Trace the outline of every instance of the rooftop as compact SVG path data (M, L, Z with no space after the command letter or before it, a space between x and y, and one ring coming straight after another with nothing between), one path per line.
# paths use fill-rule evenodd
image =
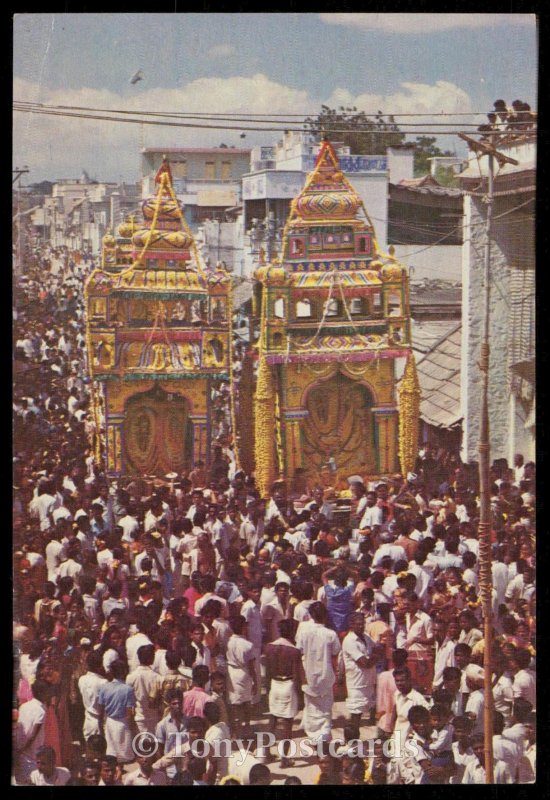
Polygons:
M450 187L446 187L442 185L432 176L428 174L421 178L411 179L403 179L397 184L390 184L390 191L395 193L394 189L401 193L412 192L420 194L453 197L460 197L462 193L461 189Z
M462 324L456 324L417 361L417 369L421 390L420 416L425 422L436 427L450 428L458 424L462 418L460 398L461 338Z
M209 154L220 153L224 154L229 153L245 155L249 155L252 149L248 148L228 147L224 148L217 147L209 148L179 148L151 147L143 148L141 152L144 153L152 153L173 154L171 155L181 154L181 155L194 153L197 154Z

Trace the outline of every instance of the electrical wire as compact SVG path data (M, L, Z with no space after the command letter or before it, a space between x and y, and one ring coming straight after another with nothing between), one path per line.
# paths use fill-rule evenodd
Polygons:
M103 122L120 122L130 124L184 128L192 128L216 130L234 130L262 132L279 132L290 131L303 133L305 128L287 128L283 129L279 127L256 127L249 125L212 125L196 122L178 122L156 119L146 119L138 117L122 117L113 115L82 113L76 111L25 105L20 103L15 103L13 109L22 113L29 113L48 116L58 116L71 118L86 119ZM413 129L403 130L399 128L395 130L365 126L365 128L358 127L353 130L354 133L370 133L374 135L404 135L433 133L437 136L450 135L455 136L459 133L467 133L460 128L453 130L419 130ZM331 128L331 134L350 134L349 128L339 129ZM533 128L528 132L534 134L537 130ZM140 112L122 112L126 113L142 113Z
M479 116L486 116L486 111L474 112L459 111L455 112L372 112L355 111L349 112L345 110L336 112L336 116L346 114L348 118L359 117L371 117L375 119L395 117L404 117ZM119 109L110 109L62 105L48 105L32 101L15 100L14 102L23 105L29 105L50 108L81 110L117 111L124 113L140 113L178 117L195 116L195 112L167 112L145 111L126 112ZM197 112L213 118L220 117L263 117L274 118L285 117L309 119L314 112L295 113L251 112Z

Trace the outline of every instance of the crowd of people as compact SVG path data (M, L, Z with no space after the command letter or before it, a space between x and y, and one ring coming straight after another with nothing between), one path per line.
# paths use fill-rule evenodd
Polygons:
M209 465L200 462L170 484L133 477L112 482L94 459L94 425L86 367L82 282L93 266L91 260L60 252L43 254L14 285L14 456L13 475L15 656L12 782L33 785L268 785L279 767L311 766L316 784L446 784L485 782L483 725L485 636L480 595L477 472L454 456L424 447L412 474L350 481L350 519L336 513L333 490L297 475L291 483L275 482L267 499L259 496L253 477L237 469L231 438L227 383L216 386L214 398L218 427ZM536 746L535 647L535 465L518 455L513 466L495 461L491 473L493 616L494 782L534 783ZM237 740L257 740L256 733L273 734L243 754ZM307 753L295 743L312 743ZM284 783L301 783L292 774Z

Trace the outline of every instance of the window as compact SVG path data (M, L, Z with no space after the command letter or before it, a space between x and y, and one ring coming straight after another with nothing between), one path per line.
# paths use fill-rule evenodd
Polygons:
M311 317L312 313L312 305L310 299L305 299L297 302L296 307L296 316L299 318L307 318Z
M350 308L350 313L353 315L359 315L363 313L363 302L362 298L357 297L351 299Z
M332 299L327 301L326 300L325 309L325 313L327 317L338 316L339 312L339 305L338 300Z
M91 305L91 311L92 317L105 317L107 312L107 303L106 298L98 298L92 300Z
M230 180L232 175L232 163L229 161L221 161L221 180Z
M204 176L206 180L215 180L215 163L216 162L212 161L205 162L205 167Z
M305 246L303 238L290 238L290 255L293 257L300 257L304 255L305 251Z
M274 316L280 319L284 318L285 314L285 306L283 298L276 298L274 305Z
M175 162L170 165L172 173L174 179L179 179L187 177L187 161L182 161L180 162Z
M402 312L401 307L401 297L400 292L396 291L390 291L388 298L388 315L393 317L397 316L401 316Z
M359 253L370 254L371 252L371 240L370 236L360 236L357 240L357 249Z
M373 310L376 311L380 311L382 306L381 293L377 292L372 295L372 302Z

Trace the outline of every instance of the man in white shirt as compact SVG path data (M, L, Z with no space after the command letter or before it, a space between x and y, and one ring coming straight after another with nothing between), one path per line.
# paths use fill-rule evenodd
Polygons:
M135 504L131 500L128 504L125 516L119 519L117 524L122 528L123 534L120 540L130 543L134 541L137 537L137 533L139 530L139 523L136 514L137 510Z
M36 786L65 786L71 778L71 773L69 769L55 766L55 752L53 747L47 745L43 745L37 750L36 758L37 768L30 774L30 784Z
M81 546L79 540L73 539L66 547L65 552L61 550L61 560L57 572L58 578L68 577L72 578L76 587L79 588L79 578L82 573L83 569L82 565L77 560L81 552Z
M527 743L527 728L525 723L528 721L532 712L532 706L528 701L522 698L514 700L511 724L503 730L503 736L517 745L523 757Z
M261 696L261 666L260 662L262 646L262 639L263 627L260 606L261 584L257 583L252 583L247 586L246 590L247 598L240 609L240 613L245 619L247 623L247 634L249 641L254 645L254 653L256 677L256 688L251 701L252 706L256 706L260 702Z
M140 663L137 654L138 649L144 645L151 645L153 644L148 636L144 632L147 623L145 619L140 616L136 618L135 622L130 624L129 635L126 641L126 651L129 669L131 673L138 668Z
M52 534L52 538L45 548L46 562L48 573L47 580L53 583L56 583L59 569L63 556L64 548L61 541L62 537L62 533L60 529L55 529Z
M514 485L519 487L520 481L524 480L525 474L525 469L524 458L522 454L515 454L514 459Z
M309 609L311 621L301 623L296 639L296 645L302 654L302 659L306 680L303 690L305 703L302 724L307 737L315 741L323 740L327 741L331 739L333 695L333 688L336 671L336 659L342 648L336 632L326 627L328 616L326 608L321 602L314 602Z
M247 625L243 616L235 616L231 621L232 634L228 641L226 655L228 670L228 686L227 696L230 709L233 735L239 735L244 724L245 733L249 733L250 717L250 706L253 696L257 695L255 660L253 644L247 639Z
M486 784L486 775L484 765L485 754L484 747L484 736L478 734L473 737L472 744L472 749L477 759L469 761L466 765L462 781L463 784ZM514 782L507 766L503 761L494 760L494 784L509 784Z
M283 619L292 619L293 609L289 601L290 596L289 585L286 581L277 581L275 588L275 598L267 603L261 605L261 614L262 624L265 632L264 643L271 642L278 638L279 634L278 623Z
M394 717L395 721L393 729L394 734L400 731L401 737L401 742L404 743L411 729L408 717L408 713L413 706L422 706L428 710L431 706L431 702L427 700L422 694L412 687L411 674L410 670L406 667L402 667L392 671L396 686Z
M255 555L263 539L265 524L264 519L264 515L258 512L256 502L247 502L247 516L243 517L239 532L239 537L249 548L251 553Z
M529 668L531 657L530 653L525 649L517 649L509 660L510 669L513 677L512 687L514 700L520 698L529 702L534 710L536 707L536 681L535 674Z
M501 548L497 548L497 552L491 566L492 568L492 582L497 594L497 601L498 605L504 604L506 592L508 587L509 579L510 579L508 565L502 561L502 553Z
M511 741L506 739L502 734L504 729L504 718L502 714L495 710L493 717L493 754L494 760L503 761L507 765L514 782L516 782L521 754L519 747Z
M472 734L478 734L483 733L484 719L483 720L484 697L484 672L483 668L477 665L470 663L465 670L466 685L467 689L470 693L466 704L465 713L473 722Z
M99 652L93 651L89 653L87 660L88 671L78 679L78 687L82 698L84 709L84 713L83 736L85 741L92 735L102 734L100 722L100 713L98 705L98 696L100 687L108 681L101 675L102 667L102 656Z
M154 645L141 645L137 651L139 666L127 675L126 682L133 690L135 695L135 721L139 731L154 734L160 718L160 708L162 696L162 679L152 668L155 655Z
M372 561L372 567L378 567L382 563L382 559L390 557L393 565L397 561L405 561L408 563L407 555L404 548L397 544L393 544L395 537L392 533L386 531L380 535L381 543L374 554Z
M447 625L445 621L437 618L433 623L433 629L435 652L433 687L435 689L439 688L443 682L443 672L446 667L455 667L454 650L458 639L459 631L458 623L453 621Z
M535 783L536 779L536 716L535 712L531 712L525 721L526 738L525 743L524 752L520 759L518 770L518 783Z
M40 531L48 530L52 526L51 514L56 506L56 501L54 497L51 493L51 486L50 482L46 482L38 486L37 498L31 502L34 512L38 516L40 523ZM30 507L29 512L32 514Z
M505 601L511 608L517 599L522 599L529 600L536 590L534 580L535 576L535 572L533 568L528 566L524 566L523 571L516 575L509 583L505 595Z
M349 622L349 631L344 638L342 644L342 654L345 672L347 692L346 707L350 714L351 722L360 726L362 715L368 712L372 722L375 710L376 700L376 664L373 655L375 644L369 636L364 634L365 620L364 615L358 611L350 615Z
M413 676L413 680L418 689L429 695L432 687L434 663L433 644L434 639L432 618L425 612L420 609L418 597L415 592L408 592L403 599L402 605L405 609L406 639L404 646L409 654L408 666Z
M377 505L377 497L376 492L368 492L366 496L366 505L365 510L359 524L359 529L371 528L372 530L373 525L377 525L381 526L383 523L383 509Z
M157 759L156 753L151 755L136 755L136 760L138 764L138 768L130 772L127 772L123 777L122 782L124 786L163 786L168 785L168 781L165 770L160 769L156 769L152 766Z
M49 686L41 680L36 680L33 685L33 698L19 706L15 738L15 749L16 763L15 776L18 784L25 784L29 782L31 773L37 768L37 753L44 743L45 730L44 725L46 717L46 705L49 695Z

